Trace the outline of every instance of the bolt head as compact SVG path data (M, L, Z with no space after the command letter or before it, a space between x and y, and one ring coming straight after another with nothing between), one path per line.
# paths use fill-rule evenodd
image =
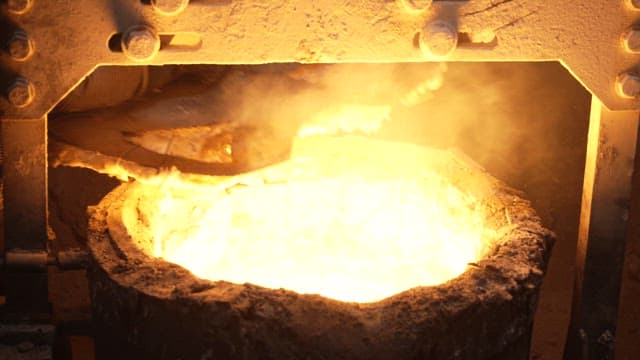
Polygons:
M640 0L628 0L626 1L628 5L628 6L635 10L640 10Z
M410 11L422 11L428 9L431 5L433 0L399 0L405 10Z
M453 24L445 21L435 21L426 25L420 35L420 39L419 46L427 58L443 59L449 56L457 47L458 37L457 30Z
M12 36L9 41L7 46L7 50L11 58L17 61L24 61L28 59L33 53L33 44L25 32L21 31L16 31Z
M29 11L33 3L33 0L7 0L7 7L9 12L15 15L20 15L25 13Z
M124 54L130 59L139 62L149 61L157 54L160 48L160 39L156 31L145 25L140 26L134 26L126 31L122 38L121 43Z
M35 97L35 90L32 84L25 79L19 78L14 81L10 86L7 92L7 98L10 103L15 107L20 108L25 107L32 103Z
M640 96L640 76L634 74L628 73L624 73L619 75L616 82L616 89L619 95L625 98L631 99Z
M155 11L163 15L170 16L176 15L182 12L186 8L189 3L189 0L151 0L151 3Z
M633 53L640 53L640 29L632 28L623 33L622 39L623 45L626 51Z

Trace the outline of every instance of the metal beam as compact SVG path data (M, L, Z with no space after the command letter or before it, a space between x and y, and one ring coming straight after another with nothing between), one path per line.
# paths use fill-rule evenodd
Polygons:
M581 83L612 109L640 109L640 78L636 45L640 30L635 28L639 6L628 0L596 0L575 2L552 0L501 0L437 1L422 11L407 11L406 1L329 0L317 1L300 0L270 1L259 0L193 1L181 12L169 16L140 1L122 0L58 0L54 1L16 1L32 5L24 11L10 11L5 17L9 56L0 56L0 89L12 95L0 98L0 112L10 118L35 118L47 113L98 65L231 64L256 64L289 62L320 63L397 62L442 61L442 57L431 51L430 38L451 39L447 43L455 48L446 59L452 61L561 61ZM50 19L65 19L64 26ZM135 43L153 45L136 48ZM612 91L618 85L620 94ZM31 92L28 100L23 94Z
M3 119L2 123L4 202L4 247L5 252L40 253L47 251L47 155L46 140L47 116L37 119L23 120ZM49 313L47 276L46 267L38 269L6 270L6 312L12 314L45 314Z
M580 219L572 313L564 356L565 360L600 359L614 359L616 322L625 245L626 229L632 193L632 185L640 112L634 111L609 111L594 95L592 104Z

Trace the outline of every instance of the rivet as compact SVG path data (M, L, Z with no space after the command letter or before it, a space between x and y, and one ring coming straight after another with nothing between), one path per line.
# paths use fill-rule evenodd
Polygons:
M433 58L440 59L448 57L457 47L458 37L457 30L454 25L446 21L439 20L427 24L423 29L420 35L420 40L419 44L421 49L427 58Z
M10 103L14 106L18 108L25 107L32 103L35 97L35 90L32 84L27 80L23 78L17 78L9 87L7 93L7 98Z
M130 59L134 61L142 62L150 60L157 54L160 48L160 38L156 31L147 25L139 25L130 28L124 33L121 42L122 48L125 55Z
M151 0L151 3L154 9L159 13L163 15L170 16L176 15L182 12L189 4L189 0Z

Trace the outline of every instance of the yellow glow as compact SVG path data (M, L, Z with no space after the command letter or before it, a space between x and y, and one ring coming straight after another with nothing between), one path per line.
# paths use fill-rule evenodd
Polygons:
M352 105L337 107L332 107L316 114L303 124L298 132L298 137L304 137L320 135L329 135L339 133L347 133L360 132L366 134L372 134L379 130L385 121L389 119L392 107L388 105Z
M285 288L301 293L314 293L344 301L367 302L375 301L414 287L440 284L461 274L468 264L482 257L494 239L483 223L483 209L475 196L456 187L442 171L446 169L443 152L414 145L393 143L352 136L339 137L308 137L296 139L289 161L235 177L213 178L211 182L187 181L177 173L147 179L138 194L137 209L138 219L124 219L128 228L146 226L152 244L146 251L153 255L181 265L203 278L241 283L247 282L270 288Z

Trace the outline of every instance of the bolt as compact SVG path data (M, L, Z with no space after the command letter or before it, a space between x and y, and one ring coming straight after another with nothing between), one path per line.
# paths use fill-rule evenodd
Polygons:
M7 45L7 50L10 55L14 60L19 61L25 61L32 55L33 51L33 45L27 34L23 30L19 30L14 32Z
M24 14L24 13L28 12L33 4L33 0L8 0L7 3L8 11L13 14L18 15Z
M21 78L17 78L10 86L7 93L7 97L10 103L14 106L18 108L26 107L34 100L35 94L35 90L31 83L30 83L25 79Z
M163 15L171 16L176 15L183 11L187 6L189 4L189 0L151 0L151 3L154 9L159 13Z
M435 21L426 25L420 35L420 48L427 57L440 59L448 57L453 52L457 46L458 36L455 26L448 22L444 21Z
M640 77L634 74L628 73L624 73L619 75L616 82L616 88L620 96L624 97L629 99L638 97L640 94Z
M627 0L627 4L633 9L637 10L640 9L640 0Z
M401 3L405 9L405 10L410 11L422 11L428 9L431 5L433 0L400 0Z
M142 62L150 60L157 54L160 48L160 38L154 29L145 25L140 25L129 28L122 37L121 43L124 54L130 59L134 61Z
M635 28L631 28L624 33L622 37L623 45L626 51L633 53L640 53L640 29Z

